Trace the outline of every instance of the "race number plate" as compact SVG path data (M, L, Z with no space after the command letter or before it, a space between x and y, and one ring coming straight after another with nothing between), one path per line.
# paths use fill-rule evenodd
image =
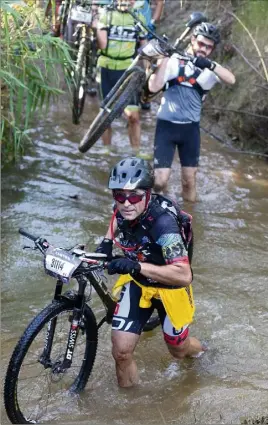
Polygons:
M76 258L66 251L62 250L58 248L49 247L45 259L45 268L47 272L55 277L65 278L64 281L68 282L71 278L73 273L82 261L76 257Z
M71 20L87 24L91 24L92 20L92 14L81 7L77 6L72 8L70 16Z

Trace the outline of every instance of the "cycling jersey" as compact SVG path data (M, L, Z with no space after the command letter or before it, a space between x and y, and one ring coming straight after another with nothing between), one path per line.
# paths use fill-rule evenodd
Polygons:
M108 35L108 41L106 49L102 49L100 52L100 56L98 60L98 66L114 70L123 70L129 67L136 53L137 42L140 40L146 39L146 34L141 28L136 28L134 18L129 13L117 10L112 11L104 11L99 19L98 29L107 31ZM141 21L145 23L145 19L140 13L136 15Z
M128 248L128 250L124 250L124 255L133 260L142 262L145 261L157 265L162 265L183 262L189 263L188 250L189 243L191 236L190 231L188 236L183 235L184 230L179 224L173 204L163 196L154 194L145 213L137 220L133 222L124 219L118 211L116 215L118 227L120 243L123 248ZM167 289L178 288L177 286L168 286L157 282L140 274L136 274L135 279L143 285L146 286L158 287Z
M158 112L158 119L169 121L176 123L185 123L198 122L200 121L202 102L207 92L212 89L215 84L220 81L216 74L207 69L201 70L195 66L190 62L184 63L183 61L179 61L176 57L171 57L168 63L164 79L167 84L167 90L164 92Z

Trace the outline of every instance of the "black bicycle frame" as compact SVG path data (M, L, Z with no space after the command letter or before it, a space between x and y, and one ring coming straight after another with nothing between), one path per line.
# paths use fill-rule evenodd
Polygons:
M85 289L88 284L88 279L106 308L106 314L98 325L99 329L104 322L111 323L116 304L116 300L112 296L96 269L91 271L87 272L86 276L80 275L76 277L79 286L77 295L74 297L75 303L69 332L67 345L63 361L58 361L56 364L52 365L50 357L57 321L57 317L53 318L48 323L44 349L42 354L39 359L39 362L46 368L53 367L53 373L62 373L71 366L72 362L73 354L80 327L79 327L85 303ZM63 284L61 280L57 280L53 301L61 300ZM68 294L64 298L68 299Z

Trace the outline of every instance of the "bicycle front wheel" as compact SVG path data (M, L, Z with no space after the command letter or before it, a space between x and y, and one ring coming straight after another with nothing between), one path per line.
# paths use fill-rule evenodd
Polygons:
M104 106L92 123L90 127L80 143L79 148L80 152L84 153L93 146L95 142L99 139L112 122L121 115L135 94L140 91L145 81L146 77L145 70L137 66L131 69L116 85L107 96L104 100Z
M77 53L77 57L75 69L75 84L73 92L73 106L72 115L74 124L79 124L82 113L83 113L86 95L87 79L87 72L89 59L86 51L86 28L85 25L82 29L82 32L80 36L80 43L79 48Z
M61 409L67 401L67 392L76 393L84 389L92 369L96 355L98 336L96 320L92 311L86 304L79 328L79 332L76 342L71 366L63 371L56 367L63 361L67 347L68 337L73 314L74 304L71 300L66 299L52 303L36 316L25 331L17 345L10 360L6 376L4 390L4 399L6 411L11 423L23 424L27 423L52 422L58 414L56 410L60 400ZM47 331L54 318L56 323L49 365L43 365L40 361L47 339Z

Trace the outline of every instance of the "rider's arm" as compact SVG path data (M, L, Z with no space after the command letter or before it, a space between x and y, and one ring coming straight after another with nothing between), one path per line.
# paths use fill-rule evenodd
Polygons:
M168 286L175 286L182 287L189 286L192 280L192 274L191 269L189 263L185 262L177 262L173 264L159 266L144 262L140 262L141 268L140 273L148 278L150 278L160 283L165 284Z
M149 89L152 93L156 93L161 90L166 83L168 81L173 78L175 78L178 74L179 64L178 59L165 57L165 58L159 60L158 62L158 66L156 70L151 76L149 80L149 86L148 84Z
M163 11L165 0L155 0L155 4L156 3L152 18L153 21L155 22L159 22L160 19Z
M213 71L220 79L222 81L225 83L233 85L233 83L234 85L236 80L234 74L226 68L217 63L216 62L216 66Z
M97 24L97 29L96 31L98 48L102 50L106 49L108 42L108 31L107 14L104 14L103 10L100 16L99 21Z
M97 40L98 48L102 50L106 49L108 40L108 37L107 30L103 30L97 29Z
M151 230L152 237L161 248L164 261L165 261L166 265L156 265L145 262L140 262L141 268L141 274L158 282L163 284L181 287L188 286L192 280L192 273L186 248L184 244L178 224L177 219L169 215L164 214L158 218Z

